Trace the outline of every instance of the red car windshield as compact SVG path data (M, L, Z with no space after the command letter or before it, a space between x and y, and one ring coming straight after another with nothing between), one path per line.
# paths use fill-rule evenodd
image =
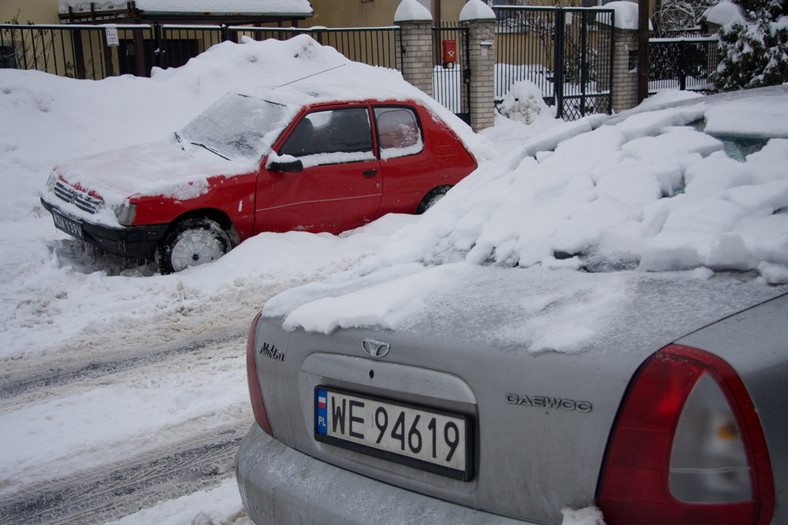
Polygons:
M194 119L176 134L177 140L206 148L216 154L229 160L260 157L268 152L273 142L285 126L294 112L287 106L262 99L238 94L232 93L226 95Z

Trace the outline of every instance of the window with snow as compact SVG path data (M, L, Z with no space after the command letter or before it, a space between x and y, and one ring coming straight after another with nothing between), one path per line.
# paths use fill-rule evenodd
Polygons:
M410 108L402 107L376 107L375 116L378 141L380 149L380 156L383 160L417 154L423 150L423 143L421 131L416 115Z

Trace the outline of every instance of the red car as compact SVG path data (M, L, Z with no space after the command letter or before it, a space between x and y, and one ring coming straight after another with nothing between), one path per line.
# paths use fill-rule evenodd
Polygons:
M52 213L55 227L77 238L97 245L105 252L143 260L157 259L161 273L175 272L219 258L243 240L263 231L283 232L293 230L336 233L357 227L390 213L420 213L478 166L476 160L446 123L420 103L410 100L321 102L301 106L238 94L226 95L167 141L142 145L66 162L55 168L40 201Z

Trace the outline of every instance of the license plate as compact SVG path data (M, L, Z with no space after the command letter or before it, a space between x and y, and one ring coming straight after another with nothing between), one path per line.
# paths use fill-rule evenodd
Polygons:
M472 421L469 416L345 392L320 386L315 389L315 438L319 441L346 448L456 479L467 481L472 478Z
M82 240L84 240L84 234L81 225L77 222L67 218L54 211L52 213L55 227L69 234Z

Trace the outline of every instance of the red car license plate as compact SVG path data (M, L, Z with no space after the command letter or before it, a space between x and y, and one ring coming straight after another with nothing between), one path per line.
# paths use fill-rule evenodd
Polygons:
M52 213L55 227L68 234L78 238L84 241L84 234L81 225L77 222L67 218L54 211Z

